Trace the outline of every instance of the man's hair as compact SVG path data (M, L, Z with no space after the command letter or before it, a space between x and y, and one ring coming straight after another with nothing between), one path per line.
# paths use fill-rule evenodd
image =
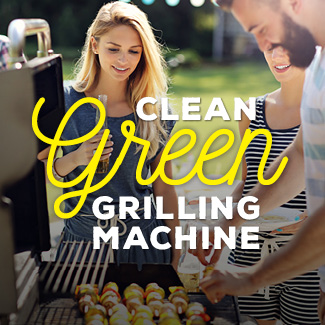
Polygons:
M233 4L234 0L211 0L212 2L220 7L224 10L226 11L230 11ZM280 1L276 0L261 0L263 1L258 0L259 2L263 2L269 5L275 10L277 10L279 7Z
M225 10L229 11L231 8L234 0L211 0L212 2L216 4L224 10Z

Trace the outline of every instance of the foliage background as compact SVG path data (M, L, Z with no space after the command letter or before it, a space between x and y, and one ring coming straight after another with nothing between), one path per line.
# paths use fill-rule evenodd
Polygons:
M52 41L54 50L58 53L57 48L68 47L80 48L84 41L86 31L92 20L101 6L105 3L103 0L31 0L1 0L0 5L0 33L6 35L8 25L13 19L20 18L42 18L48 21L51 28ZM189 0L181 0L178 6L172 7L168 6L164 0L157 0L151 5L144 5L141 0L134 0L133 3L139 6L143 11L147 13L149 20L155 29L156 36L165 44L172 49L181 49L190 48L204 57L211 57L211 52L212 32L215 21L214 6L207 0L202 7L196 8L191 5Z

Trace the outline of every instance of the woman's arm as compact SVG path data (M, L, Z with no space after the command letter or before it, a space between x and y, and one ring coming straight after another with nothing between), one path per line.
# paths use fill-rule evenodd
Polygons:
M171 244L173 248L172 252L173 252L172 264L175 270L177 270L178 261L180 256L180 250L175 250L175 227L179 226L178 213L178 204L177 195L174 186L164 183L159 176L153 183L153 191L155 197L159 196L163 196L163 213L173 213L174 217L172 220L167 220L165 221L167 228L168 226L171 230L169 234L169 239ZM172 165L170 161L165 163L165 173L168 178L172 178ZM159 154L151 165L151 173L154 173L158 165L160 160L161 154Z
M56 160L53 166L57 174L63 177L67 175L77 167L81 165L88 165L94 154L94 150L96 150L100 141L102 137L103 131L100 131L97 135L81 144L81 145L77 150L73 151L66 155ZM101 160L108 158L113 150L112 146L114 142L110 141L111 135L107 141L101 157Z

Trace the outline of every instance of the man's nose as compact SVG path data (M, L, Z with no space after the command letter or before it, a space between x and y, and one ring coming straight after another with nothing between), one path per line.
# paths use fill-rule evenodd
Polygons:
M259 49L263 52L270 49L272 47L272 43L267 40L264 36L255 36L256 40L258 44Z
M272 59L282 58L285 54L285 51L282 46L278 46L274 48L272 54Z

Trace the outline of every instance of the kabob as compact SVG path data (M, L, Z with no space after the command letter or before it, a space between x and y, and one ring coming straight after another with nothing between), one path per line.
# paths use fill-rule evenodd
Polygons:
M159 317L160 309L163 304L163 300L165 296L165 292L163 288L162 288L156 283L150 283L146 286L145 293L146 303L149 307L154 315L155 317Z
M78 302L78 306L80 311L82 314L86 314L90 308L91 307L95 306L98 302L99 299L98 294L98 290L97 285L85 284L80 284L82 285L77 285L75 292L75 296Z
M160 314L158 324L161 325L181 325L181 321L178 314L177 313L175 305L171 303L165 303L161 306L160 310Z
M194 303L189 304L185 314L187 320L186 321L186 325L202 325L207 323L210 319L210 315L206 314L204 306L200 303L196 302L192 302Z
M130 322L132 318L132 316L128 311L125 305L121 303L118 303L112 307L112 315L110 316L109 323L111 325L128 325L132 324Z
M108 325L107 314L105 307L99 304L98 304L94 306L91 306L84 316L85 324L86 325Z
M168 298L169 301L174 305L175 305L177 313L180 314L182 314L186 312L188 305L188 304L190 300L186 292L184 287L180 286L173 286L175 287L170 287L169 289L171 293Z
M112 314L112 308L116 305L121 302L121 297L119 293L119 289L116 283L114 282L108 282L104 287L102 291L102 293L100 297L100 304L104 306L107 311L107 313L110 317Z
M169 287L170 293L168 297L168 303L164 302L165 292L157 283L149 283L143 291L142 287L135 283L131 284L125 288L123 303L122 302L118 287L115 282L109 282L104 287L100 296L98 294L98 290L97 285L83 284L76 287L75 295L78 300L79 311L84 314L85 325L150 325L155 324L154 318L158 318L158 324L163 325L182 325L180 315L186 316L186 325L202 325L211 319L205 312L203 305L199 303L193 303L189 304L190 300L186 292L184 287L179 286ZM106 317L109 316L109 321Z
M147 306L146 305L142 305L137 308L135 313L132 319L132 324L135 325L151 325L156 323L153 320L154 315L153 314L152 310Z
M138 308L143 305L144 305L144 291L142 287L135 283L131 284L125 288L124 293L124 300L126 307L129 312L133 316Z

